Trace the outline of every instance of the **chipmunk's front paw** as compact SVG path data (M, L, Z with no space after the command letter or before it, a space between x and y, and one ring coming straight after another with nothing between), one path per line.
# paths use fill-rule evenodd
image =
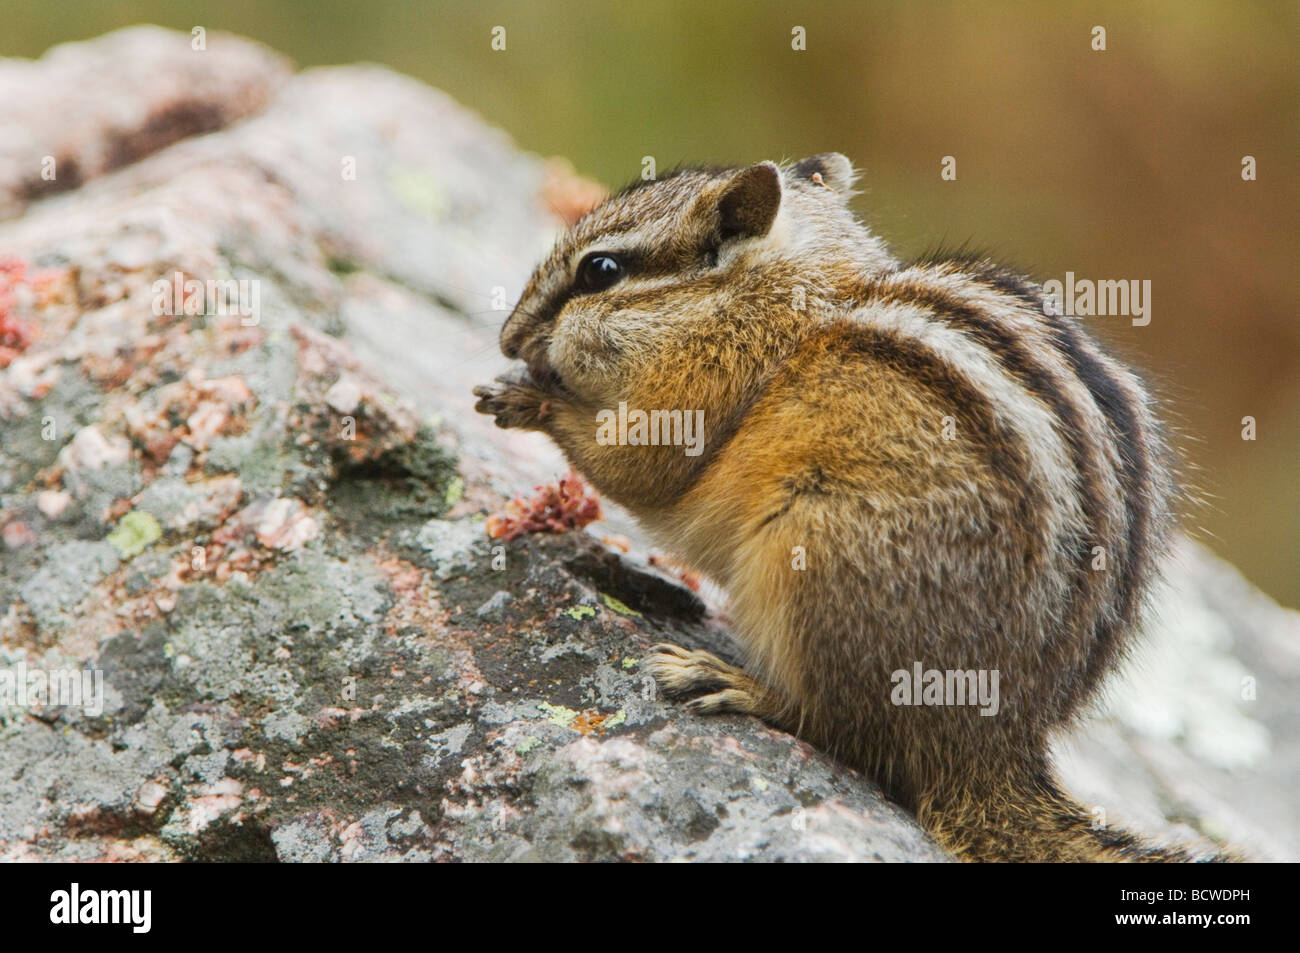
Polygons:
M479 399L474 407L477 412L494 416L497 427L524 429L542 429L543 423L550 414L550 398L525 377L501 376L493 384L476 386L472 391Z
M660 644L653 647L650 654L643 660L642 668L654 677L663 690L672 697L700 692L708 693L687 702L687 708L696 715L728 712L762 715L765 711L762 701L767 694L755 680L741 669L732 666L706 651L685 649L671 644Z

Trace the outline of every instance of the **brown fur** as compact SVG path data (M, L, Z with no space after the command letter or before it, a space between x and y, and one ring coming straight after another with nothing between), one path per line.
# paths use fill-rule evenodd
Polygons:
M1088 815L1056 787L1046 761L1050 733L1068 723L1131 639L1144 589L1169 522L1167 455L1141 383L1066 320L1045 316L1035 287L985 261L933 261L902 267L846 207L854 174L843 156L825 154L784 168L767 163L736 170L688 170L622 191L577 223L535 273L502 333L502 350L526 363L523 374L475 391L499 425L544 431L597 487L636 515L656 539L728 589L747 672L706 654L660 645L645 665L671 693L694 694L693 711L746 711L788 729L872 775L951 851L968 860L1168 860L1186 856L1145 846L1126 833L1092 829ZM596 439L596 414L624 401L630 409L704 409L705 450L691 457L679 446L601 446ZM989 718L972 706L902 706L891 703L891 672L925 668L999 671L1001 711ZM620 256L626 275L604 291L574 290L581 260L596 250ZM1108 560L1104 572L1092 568L1096 546Z

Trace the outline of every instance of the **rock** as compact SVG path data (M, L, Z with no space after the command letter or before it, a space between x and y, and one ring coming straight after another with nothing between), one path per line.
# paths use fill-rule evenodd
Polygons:
M63 491L45 490L37 493L37 506L44 515L52 520L57 519L67 507L71 500L70 495Z
M281 57L237 38L210 34L199 51L188 36L146 27L56 49L36 63L0 61L0 89L38 89L37 96L10 97L0 177L0 247L48 273L14 319L39 329L0 373L0 515L6 546L0 553L0 666L103 673L103 707L0 708L0 860L945 860L930 839L868 780L752 718L697 718L660 698L639 662L658 640L731 652L719 609L651 564L644 537L614 505L586 531L489 539L485 518L568 468L542 438L500 431L471 412L470 387L505 368L493 344L502 317L490 302L511 299L562 223L550 209L559 194L570 216L597 191L558 164L532 158L443 94L374 66L291 72ZM1060 745L1068 780L1109 818L1173 837L1215 836L1280 860L1298 857L1297 621L1190 542L1174 564L1164 626L1154 626L1149 665L1113 691L1111 707ZM41 179L43 156L55 156L59 179Z
M513 598L510 593L504 590L498 590L476 610L476 616L483 619L499 621L507 604Z
M125 463L130 457L130 448L128 443L119 436L109 441L95 425L80 429L75 436L60 455L60 460L69 470L96 470L106 467Z
M420 528L414 540L423 551L423 561L429 565L438 579L444 580L473 571L477 568L481 559L487 555L488 544L483 527L467 521L431 520Z
M345 415L352 414L357 408L363 396L362 389L355 380L348 376L341 376L327 391L324 398L326 403L337 412Z
M151 27L138 27L114 32L93 42L63 44L52 49L39 61L0 60L0 97L8 114L7 134L0 146L0 218L19 214L27 202L53 192L66 190L144 157L186 137L213 131L260 111L290 75L286 61L260 46L218 33L205 38L205 49L195 49L192 37Z
M320 525L305 509L300 500L291 498L277 498L252 504L238 516L251 525L258 540L263 546L288 552L298 549L318 535Z

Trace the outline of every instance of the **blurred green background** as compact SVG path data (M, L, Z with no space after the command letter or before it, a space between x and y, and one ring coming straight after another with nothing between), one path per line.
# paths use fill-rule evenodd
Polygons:
M681 161L737 162L841 150L865 172L856 206L904 256L966 241L1040 278L1151 279L1152 322L1143 328L1117 317L1091 319L1099 334L1146 371L1172 405L1193 483L1209 500L1192 512L1187 526L1280 601L1300 606L1300 227L1300 71L1296 64L1300 3L1268 3L773 3L714 0L432 3L325 0L291 2L106 0L22 3L0 0L0 56L37 57L52 45L144 21L188 31L195 25L251 36L291 56L301 67L372 60L439 86L507 130L526 150L569 157L579 171L614 186L638 176L642 156L654 156L661 170ZM957 157L957 181L939 179L944 155ZM1258 181L1240 178L1244 155L1257 157ZM507 51L489 48L494 26L506 27ZM1242 440L1242 417L1257 419L1258 440ZM1106 27L1107 51L1090 49L1095 25ZM793 27L806 28L807 50L791 50Z

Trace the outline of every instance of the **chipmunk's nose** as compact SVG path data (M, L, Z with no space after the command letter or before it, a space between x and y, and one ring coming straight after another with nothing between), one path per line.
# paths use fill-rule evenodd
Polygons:
M515 320L516 314L512 313L502 328L499 339L500 349L507 358L516 359L520 356L524 336L521 332L520 322Z
M504 324L500 328L500 334L497 340L500 346L500 352L512 360L515 360L524 344L524 322L520 320L519 311L511 311Z

